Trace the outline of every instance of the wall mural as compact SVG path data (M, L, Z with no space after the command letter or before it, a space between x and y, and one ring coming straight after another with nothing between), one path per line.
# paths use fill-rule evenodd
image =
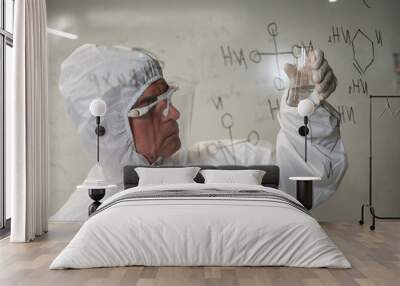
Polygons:
M62 64L59 83L59 87L64 100L67 113L77 129L84 147L98 162L89 174L86 182L89 189L95 180L96 174L100 169L107 179L107 183L121 189L123 167L127 165L254 165L279 164L281 171L281 188L290 194L295 195L294 185L288 185L288 178L297 174L323 177L322 181L316 184L316 188L320 190L314 198L315 205L321 204L336 191L346 168L346 158L339 131L339 117L332 106L325 99L336 89L336 79L322 52L309 47L301 50L308 53L309 64L301 67L289 64L284 68L295 87L284 91L279 107L280 115L279 121L281 129L277 139L276 148L265 138L260 138L260 134L255 130L250 130L246 139L234 137L235 121L234 116L228 112L221 113L220 123L226 131L226 139L211 141L200 141L188 146L188 138L195 132L207 132L207 126L202 130L191 130L191 123L195 94L195 86L184 80L172 82L164 78L161 64L154 55L140 49L86 44L76 49ZM319 90L317 102L309 101L315 111L310 118L308 160L305 160L304 139L298 132L298 128L304 124L303 116L298 113L297 105L302 96L309 97L300 92L305 85L303 76L314 74L315 80L314 93ZM100 118L101 136L96 136L100 129L97 125L93 105L94 99L106 104L106 111ZM220 97L214 104L217 109L223 110L223 102ZM280 85L278 89L285 89L278 77L273 81Z
M87 207L91 202L84 188L78 197L75 187L91 181L96 173L97 146L96 119L89 110L92 101L97 98L105 101L107 111L99 120L105 132L99 139L99 162L109 184L117 186L115 190L107 191L106 197L122 189L122 170L125 165L232 165L277 164L281 171L281 188L293 195L295 190L295 182L289 182L288 177L301 175L320 176L323 180L315 184L315 203L320 206L336 191L346 170L348 152L350 165L335 204L346 206L343 212L335 212L333 207L316 209L316 215L328 220L333 217L358 216L359 211L349 202L359 200L366 188L368 131L368 97L373 94L387 97L373 105L380 108L374 119L384 122L388 119L399 120L400 114L396 100L388 96L399 92L400 82L398 42L392 25L397 19L390 12L395 10L373 0L360 0L353 3L318 3L316 7L321 12L318 26L307 20L312 14L303 0L295 4L291 1L259 1L248 11L237 2L221 7L213 3L201 3L202 9L193 4L176 7L178 12L171 13L161 5L157 11L161 14L156 18L150 4L137 9L135 1L123 1L117 5L102 3L107 9L94 11L92 5L75 2L65 6L79 6L80 10L62 9L55 3L49 5L49 25L80 35L75 42L50 36L50 91L52 95L52 165L52 214L64 205L53 218L74 217L73 209L82 218L87 215ZM290 89L305 93L301 100L314 93L325 93L315 84L310 84L309 89L297 84L296 73L287 68L287 63L298 65L303 49L307 53L323 49L324 57L329 63L324 66L326 80L339 78L338 87L327 85L330 92L313 102L314 112L309 116L308 159L306 163L304 137L299 134L299 128L304 125L304 119L290 100ZM395 198L384 202L396 211ZM62 212L66 205L75 205L81 205ZM392 19L384 23L380 22L380 16ZM70 119L65 129L59 127ZM398 123L389 122L391 130ZM184 21L193 24L181 26ZM373 139L378 142L382 136Z

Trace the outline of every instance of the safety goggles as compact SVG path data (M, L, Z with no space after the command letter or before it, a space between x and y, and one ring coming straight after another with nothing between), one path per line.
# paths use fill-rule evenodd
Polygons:
M142 107L136 108L131 109L128 113L128 117L135 118L141 117L148 113L148 112L160 102L164 100L167 100L167 105L165 109L163 111L163 115L166 116L168 115L171 102L171 98L174 92L178 91L178 87L170 86L166 92L157 97L157 100L148 105Z

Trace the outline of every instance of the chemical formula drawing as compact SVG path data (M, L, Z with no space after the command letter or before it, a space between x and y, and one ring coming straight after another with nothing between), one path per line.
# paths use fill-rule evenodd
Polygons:
M207 150L208 154L212 156L216 156L219 151L225 156L229 156L229 158L224 158L228 161L226 162L230 161L236 164L240 161L236 154L235 147L241 144L245 144L249 143L255 146L259 143L260 139L259 133L255 130L251 130L249 131L246 139L236 139L234 135L234 118L232 114L228 112L224 112L220 117L220 125L223 129L227 131L227 135L228 140L218 140L214 142L207 145ZM217 98L211 98L214 106L217 111L224 111L224 106L222 97L218 96Z
M307 45L303 42L300 44L296 44L292 45L291 50L279 50L278 39L279 34L278 30L278 26L276 22L270 22L266 28L267 32L273 43L273 51L265 51L258 49L254 49L246 53L243 48L235 49L228 45L226 46L220 46L221 55L224 62L225 66L233 66L238 65L247 70L249 66L249 63L256 64L262 63L263 57L270 56L274 57L275 67L275 73L276 75L273 79L273 86L278 91L283 91L286 87L282 74L280 63L280 57L289 55L295 60L300 54L301 47L304 47L308 51L313 49L313 44L311 39Z
M382 48L383 44L383 39L382 34L380 30L374 30L374 36L372 37L366 32L359 28L354 33L352 37L349 29L342 26L338 26L332 25L331 29L331 33L328 37L328 43L333 44L343 44L347 45L351 47L353 62L353 67L360 75L364 75L374 62L375 60L375 50L377 46Z

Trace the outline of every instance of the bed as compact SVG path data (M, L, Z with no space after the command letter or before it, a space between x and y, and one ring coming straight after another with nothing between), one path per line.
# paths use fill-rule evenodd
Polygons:
M109 267L136 265L153 266L277 266L351 268L350 263L307 210L295 199L279 189L279 168L275 166L200 166L201 170L210 169L235 169L239 170L257 169L266 171L259 185L204 183L204 179L199 172L192 183L144 186L138 186L139 177L135 171L136 166L127 166L124 170L124 190L108 198L84 224L71 241L50 265L50 269Z

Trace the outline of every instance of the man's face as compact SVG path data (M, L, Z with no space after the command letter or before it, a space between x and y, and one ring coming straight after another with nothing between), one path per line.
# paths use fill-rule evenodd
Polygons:
M169 112L164 117L163 112L167 105L167 100L162 100L153 107L148 113L141 117L135 118L129 118L129 121L135 144L136 152L141 154L151 163L155 162L160 157L168 158L178 150L180 149L181 143L179 136L179 130L177 120L180 116L179 111L170 103ZM168 85L164 79L159 79L150 85L144 92L132 108L136 108L146 106L157 100L156 98L168 90Z

